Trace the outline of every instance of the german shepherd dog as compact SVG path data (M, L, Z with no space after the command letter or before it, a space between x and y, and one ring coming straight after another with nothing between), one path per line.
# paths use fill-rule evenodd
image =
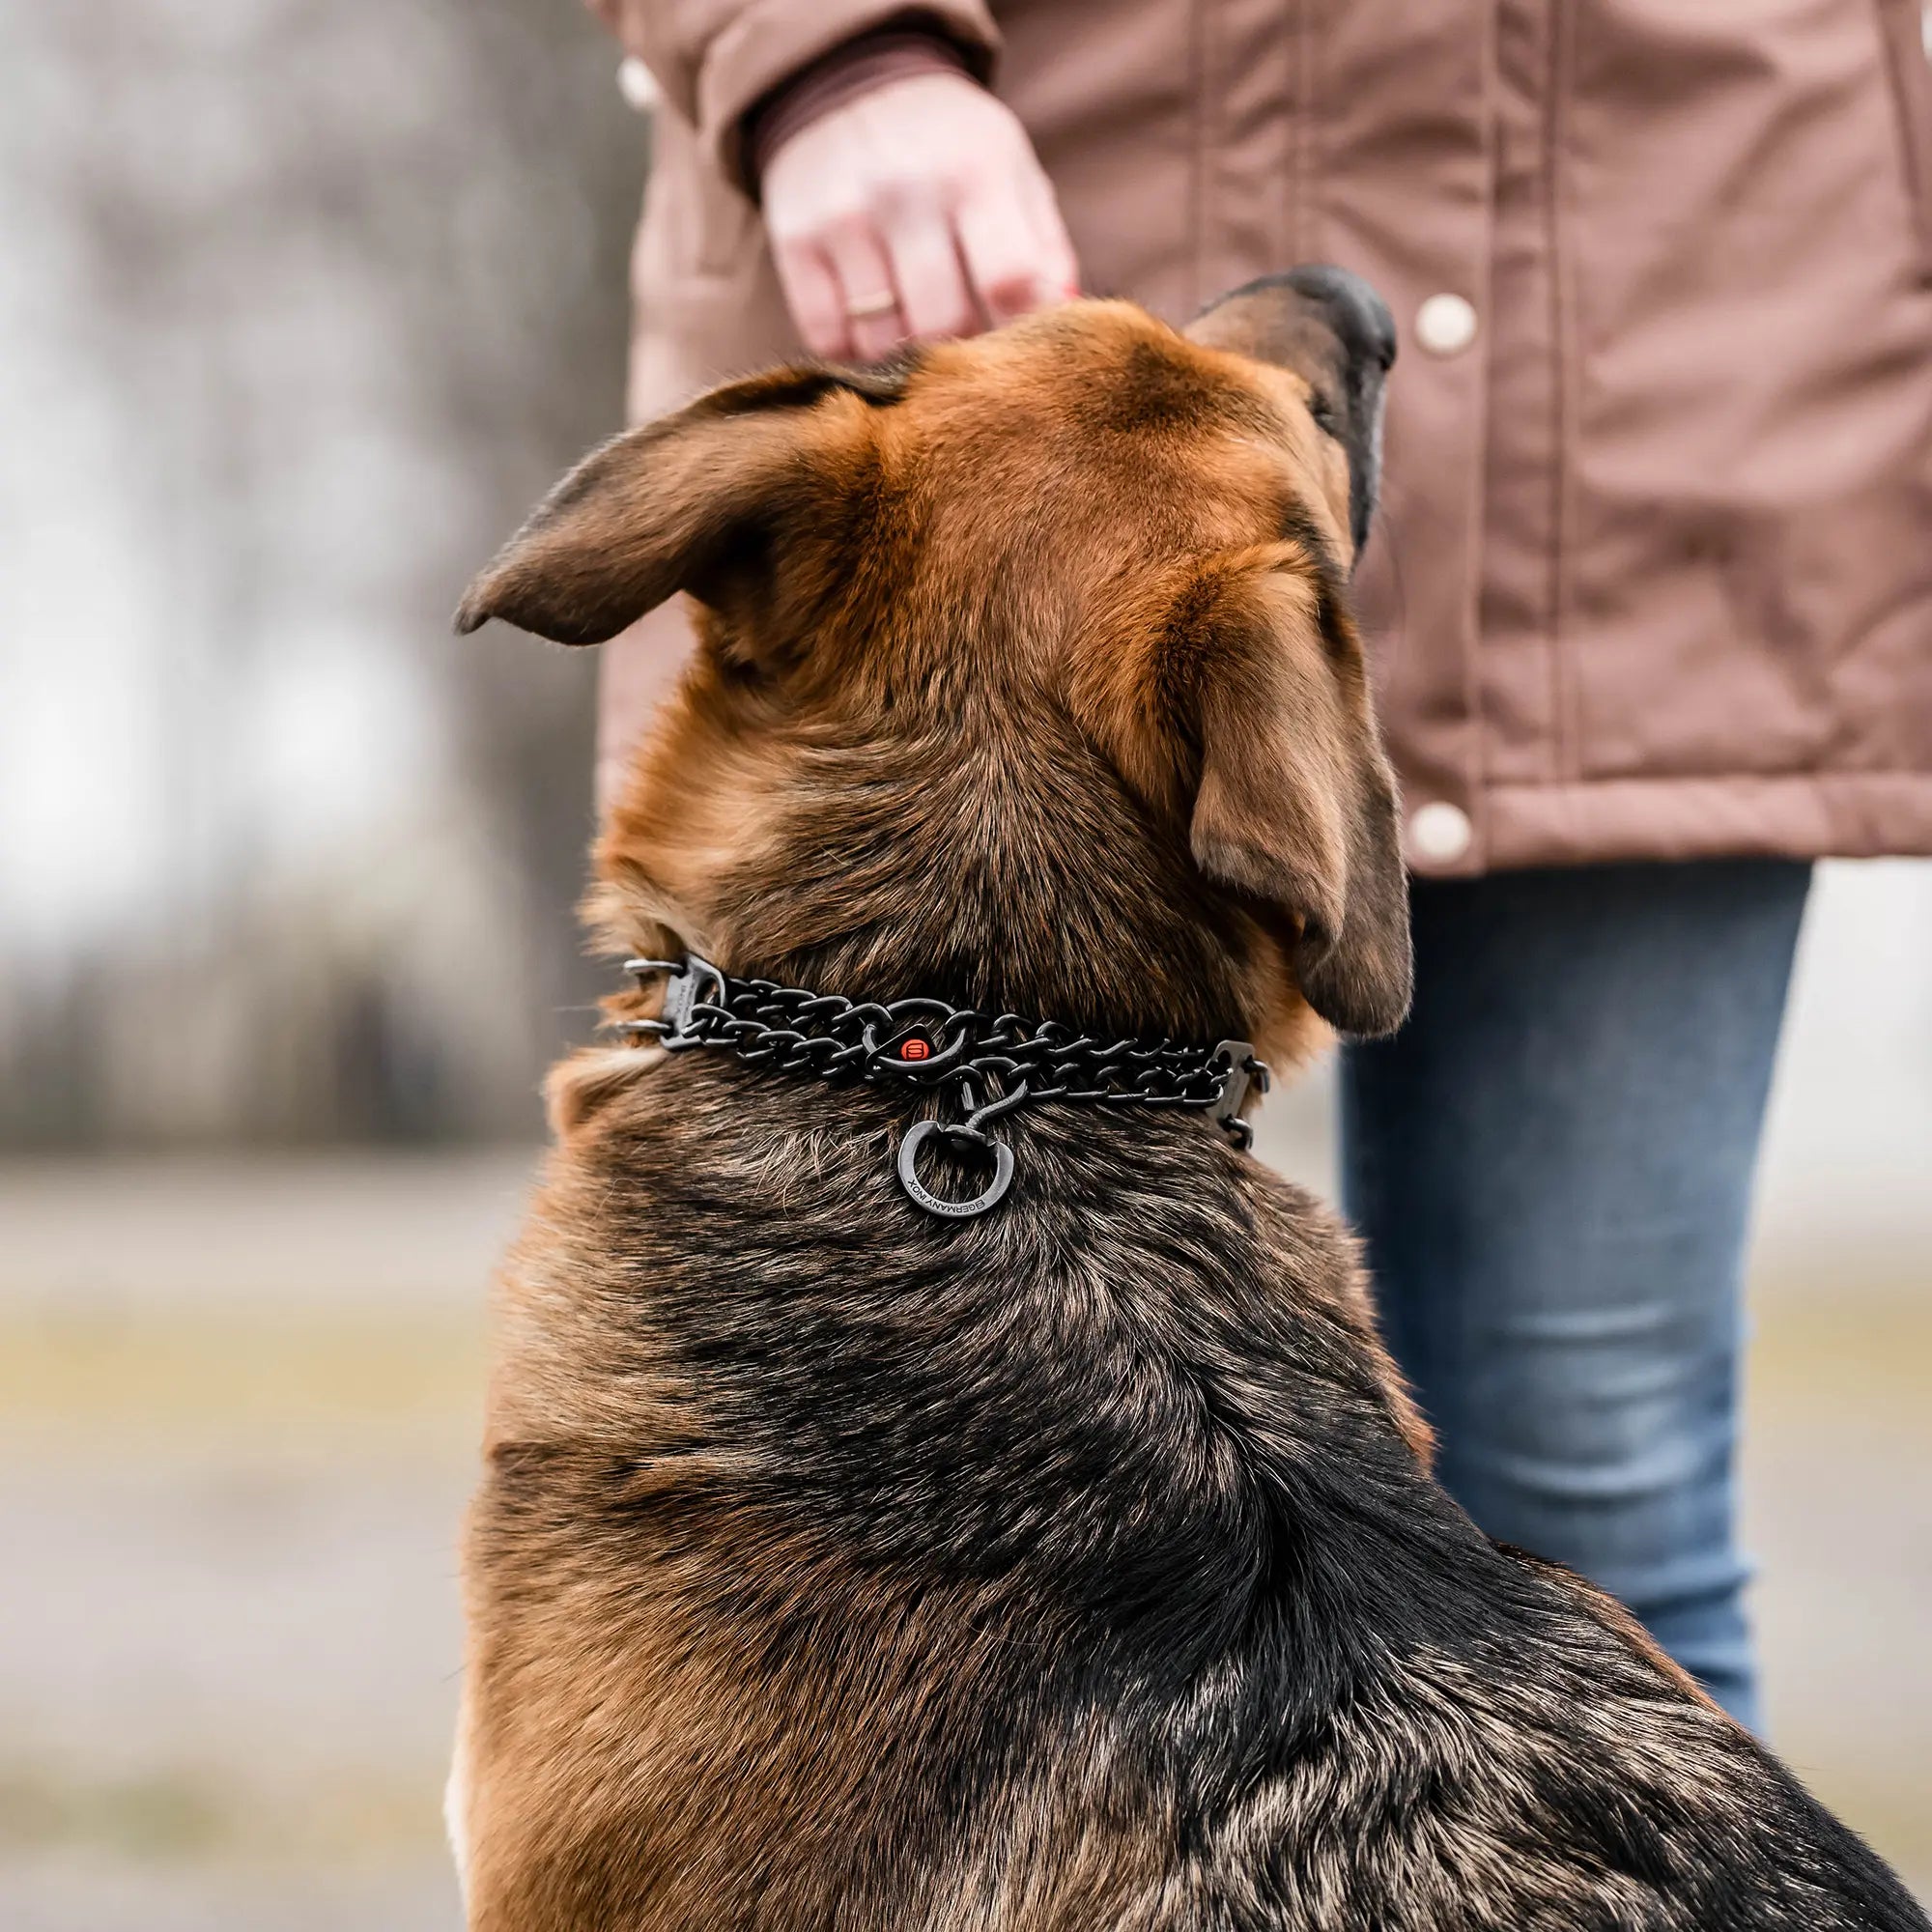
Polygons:
M547 1089L556 1149L499 1288L483 1480L466 1534L467 1671L450 1808L473 1932L1577 1932L1577 1928L1909 1928L1928 1923L1887 1868L1590 1585L1482 1535L1430 1476L1428 1435L1378 1340L1355 1245L1331 1212L1186 1110L1040 1103L1000 1120L1017 1175L998 1207L967 1218L925 1212L895 1176L894 1155L930 1092L775 1069L636 1037L566 1059ZM1127 303L1087 300L868 370L802 365L729 384L587 458L473 584L458 618L595 643L679 591L695 602L699 649L639 757L598 848L592 921L612 947L872 1004L919 997L1109 1039L1241 1040L1285 1069L1343 1032L1383 1034L1405 1015L1411 967L1395 801L1346 589L1373 507L1388 313L1353 277L1305 269L1242 289L1179 333ZM664 976L611 1005L647 1037ZM976 1156L962 1146L932 1168L935 1186L971 1186Z

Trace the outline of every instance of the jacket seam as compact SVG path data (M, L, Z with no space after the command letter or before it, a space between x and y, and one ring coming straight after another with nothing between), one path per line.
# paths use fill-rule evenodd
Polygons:
M1478 348L1482 362L1470 379L1477 390L1473 403L1467 580L1462 605L1463 698L1466 748L1457 762L1476 832L1475 851L1480 864L1490 838L1485 803L1491 793L1492 722L1486 687L1486 587L1490 504L1488 468L1493 434L1489 365L1495 316L1501 75L1500 26L1497 8L1483 9L1483 37L1477 60L1481 108L1478 125L1483 151L1484 199L1479 235L1479 255L1470 271L1468 297L1488 311Z
M1565 164L1566 104L1572 77L1574 40L1570 9L1559 0L1550 0L1550 99L1548 128L1548 227L1552 412L1550 458L1551 526L1549 646L1558 772L1569 780L1580 775L1578 695L1566 642L1574 508L1568 440L1575 431L1576 345L1570 338L1576 310L1568 284L1570 266L1565 225L1574 215L1567 202L1571 172Z
M1208 299L1207 285L1208 185L1208 86L1207 16L1210 0L1195 0L1189 11L1192 95L1191 105L1192 141L1190 195L1192 206L1191 312L1198 314Z
M1325 153L1318 108L1322 97L1321 77L1323 43L1309 18L1313 8L1305 3L1301 9L1306 55L1306 108L1298 137L1303 186L1303 216L1309 260L1327 260L1330 251L1327 246L1325 202L1321 190L1325 165Z
M1288 133L1285 194L1285 254L1292 260L1310 259L1304 245L1304 192L1306 122L1313 97L1307 83L1309 25L1307 0L1293 0L1289 35L1287 76Z

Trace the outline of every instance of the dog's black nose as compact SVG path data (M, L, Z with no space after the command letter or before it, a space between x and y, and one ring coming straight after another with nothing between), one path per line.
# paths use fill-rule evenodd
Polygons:
M1284 279L1300 295L1321 307L1351 362L1368 364L1384 371L1392 366L1397 354L1397 331L1388 305L1367 281L1346 269L1327 264L1305 265L1289 271Z

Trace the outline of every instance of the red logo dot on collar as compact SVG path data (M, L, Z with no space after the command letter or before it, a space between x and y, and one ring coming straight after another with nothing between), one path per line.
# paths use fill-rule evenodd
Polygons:
M898 1056L902 1061L911 1062L923 1061L931 1057L932 1049L930 1042L922 1037L914 1037L906 1039L899 1045Z

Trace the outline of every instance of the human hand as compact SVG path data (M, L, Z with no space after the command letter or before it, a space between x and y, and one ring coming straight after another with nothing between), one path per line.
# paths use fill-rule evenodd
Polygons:
M763 168L762 203L780 280L795 325L810 350L829 358L874 360L914 337L970 334L1078 294L1078 267L1052 188L1019 122L1004 103L964 75L919 73L893 80L832 108L784 140Z

